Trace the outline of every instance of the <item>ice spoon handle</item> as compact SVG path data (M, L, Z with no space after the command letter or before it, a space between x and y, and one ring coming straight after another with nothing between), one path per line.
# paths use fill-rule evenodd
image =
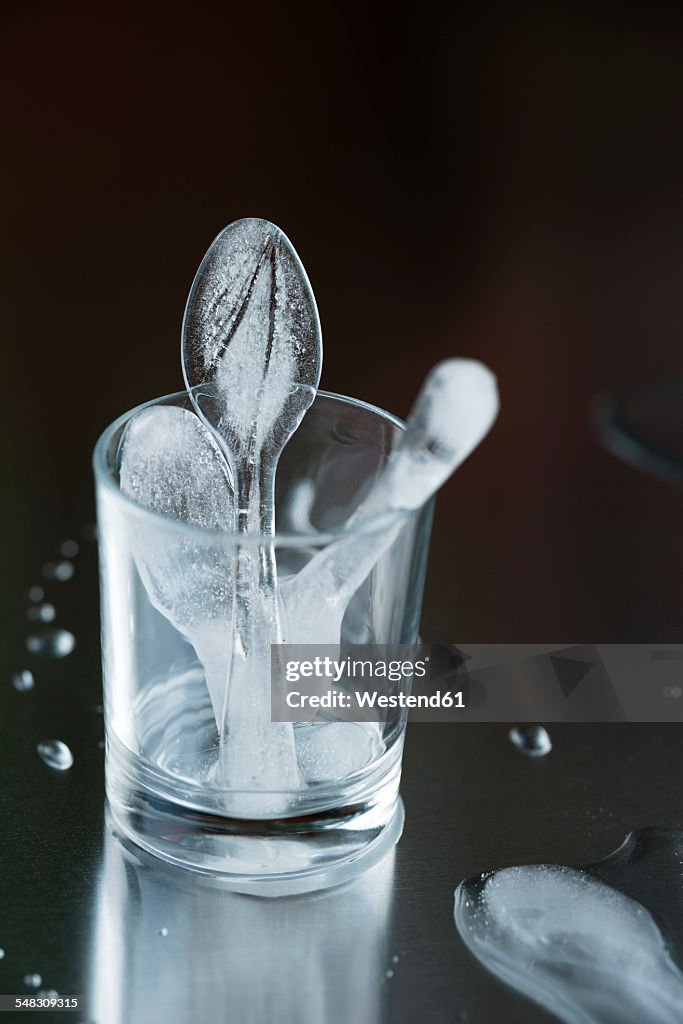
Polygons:
M498 412L498 395L495 376L476 360L447 360L432 370L418 395L401 442L349 524L361 527L316 554L296 576L283 583L280 593L286 641L292 643L339 644L342 620L349 601L380 558L395 541L406 522L406 517L395 516L373 529L363 528L363 522L383 514L414 511L431 498L488 432Z
M274 470L273 462L259 453L258 457L249 456L236 463L236 525L245 542L239 545L236 561L232 654L221 733L221 761L224 781L234 789L250 789L258 783L260 789L296 789L299 781L291 725L273 722L263 714L271 699L270 644L282 642L276 594L276 562L272 539ZM268 751L268 764L244 757L245 750Z

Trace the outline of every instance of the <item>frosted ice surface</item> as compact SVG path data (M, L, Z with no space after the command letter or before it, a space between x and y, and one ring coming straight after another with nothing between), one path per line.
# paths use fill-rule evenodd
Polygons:
M175 520L213 530L233 530L234 517L232 491L225 459L206 427L193 412L177 407L156 406L143 411L131 420L123 436L119 458L121 490L142 505ZM211 535L205 537L140 519L131 540L137 567L151 603L192 643L203 666L216 716L219 722L227 683L230 652L230 618L232 611L232 549Z
M308 783L341 780L367 766L383 752L384 746L378 727L372 723L365 725L349 722L322 722L298 727L295 732L298 763L303 777Z
M121 489L141 505L177 520L211 529L233 530L233 513L232 492L225 460L214 438L194 413L186 409L172 406L155 406L142 411L131 420L122 439L119 460Z
M222 781L236 793L231 799L231 813L245 817L279 816L288 810L301 784L296 758L292 723L271 721L271 639L275 630L271 618L273 602L259 590L251 595L247 630L235 633L221 743L221 765ZM245 650L242 640L247 633L252 649Z
M408 418L406 431L389 461L386 474L370 494L364 506L364 514L386 509L415 509L436 492L488 433L497 415L499 404L495 377L487 367L475 360L451 359L439 364L430 371L420 391Z
M245 441L253 443L256 451L273 446L279 450L294 430L315 395L320 375L322 345L316 304L302 264L284 233L270 222L258 219L244 219L227 226L217 237L202 262L189 295L183 329L183 358L186 383L197 405L212 426L226 439L232 457L244 449Z
M678 1024L683 1021L683 976L673 962L654 919L641 904L583 872L562 866L540 866L510 867L462 884L455 893L455 921L460 935L477 958L495 974L569 1024Z

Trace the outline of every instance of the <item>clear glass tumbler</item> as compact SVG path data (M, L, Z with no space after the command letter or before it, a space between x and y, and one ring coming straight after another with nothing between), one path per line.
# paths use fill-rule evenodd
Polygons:
M399 838L404 820L399 787L406 709L392 709L382 722L303 722L292 726L300 784L258 794L226 785L218 768L221 755L217 693L227 686L229 672L218 637L231 636L233 573L239 546L259 540L192 525L140 506L121 490L119 480L120 444L131 418L151 406L176 406L193 412L189 396L184 392L150 402L122 416L102 434L94 453L99 531L107 793L114 828L140 847L170 862L219 878L237 891L276 895L306 891L341 882L375 863ZM433 501L412 512L393 512L355 523L352 516L399 440L405 424L387 412L347 397L321 392L281 457L277 475L275 557L280 588L335 545L345 545L365 557L374 546L378 556L346 605L339 629L341 643L392 645L417 643Z

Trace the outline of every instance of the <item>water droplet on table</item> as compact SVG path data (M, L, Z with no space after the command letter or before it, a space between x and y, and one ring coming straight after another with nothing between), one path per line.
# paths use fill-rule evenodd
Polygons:
M34 678L33 673L29 670L23 670L13 674L12 681L14 688L19 692L25 692L34 688Z
M42 983L42 976L36 972L31 974L26 974L23 979L23 983L30 988L39 988Z
M76 643L76 637L70 632L63 629L50 629L27 636L26 647L29 653L46 658L59 658L67 656L74 650Z
M67 559L74 557L79 553L80 548L79 543L72 539L67 539L61 544L60 549L61 554Z
M29 600L35 603L41 602L45 595L44 589L40 586L35 586L29 587L28 594Z
M552 742L546 729L539 725L529 725L525 726L514 726L508 733L509 739L520 752L528 756L539 757L547 755L552 749Z
M52 622L55 618L56 612L54 605L47 603L31 606L27 610L27 617L32 621L40 621L46 623Z
M42 760L50 767L61 771L69 769L73 765L74 761L73 755L69 747L62 740L49 740L41 742L37 746L37 751Z
M45 578L60 581L68 581L73 577L75 569L73 565L70 561L64 560L54 563L50 562L45 564L42 571Z

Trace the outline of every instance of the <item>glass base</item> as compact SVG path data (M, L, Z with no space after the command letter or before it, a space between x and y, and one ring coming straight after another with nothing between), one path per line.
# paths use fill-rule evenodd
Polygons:
M115 740L107 746L107 791L110 828L120 839L170 864L213 878L232 891L261 896L284 896L320 890L346 882L375 865L398 841L403 829L404 809L398 793L402 742L396 747L371 776L345 792L342 803L338 792L334 802L329 791L313 801L309 796L301 807L280 818L231 818L180 788L170 792L167 782L149 762L144 762Z

